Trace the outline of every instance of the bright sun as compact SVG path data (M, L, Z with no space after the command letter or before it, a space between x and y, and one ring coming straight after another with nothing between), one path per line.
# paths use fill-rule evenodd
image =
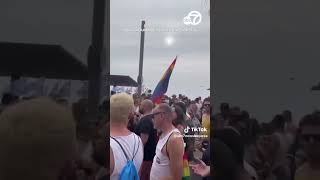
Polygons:
M165 41L166 45L170 46L174 44L173 43L175 42L175 39L171 36L167 36L165 39Z

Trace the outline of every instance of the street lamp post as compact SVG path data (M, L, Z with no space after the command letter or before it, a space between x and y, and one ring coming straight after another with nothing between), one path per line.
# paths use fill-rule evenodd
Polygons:
M144 46L145 30L144 32L145 21L143 20L141 24L141 32L140 49L140 54L139 67L138 84L138 96L141 97L142 91L143 74L143 58L144 50Z
M88 81L89 79L88 100L89 105L88 107L90 122L96 122L98 113L98 109L100 97L101 85L101 79L102 69L101 65L103 60L104 45L104 34L105 12L105 8L106 0L94 0L93 20L92 31L92 35L91 44L89 48L87 63L88 63Z

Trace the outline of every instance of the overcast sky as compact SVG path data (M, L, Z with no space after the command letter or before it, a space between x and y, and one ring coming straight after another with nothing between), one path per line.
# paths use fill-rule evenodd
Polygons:
M127 29L133 30L141 27L141 20L146 20L146 28L158 28L165 29L161 32L146 32L145 36L144 61L143 77L145 86L153 90L165 71L174 59L177 54L178 56L176 66L172 74L168 90L168 95L177 94L185 94L192 98L199 96L205 97L209 96L209 91L207 90L210 86L210 22L209 9L210 5L208 0L163 0L159 1L151 0L111 0L111 20L110 29L111 47L110 51L111 55L111 74L121 74L128 75L136 80L138 75L140 43L140 32L127 31ZM202 15L202 21L198 26L194 26L197 32L181 32L171 33L167 30L182 30L189 27L183 24L183 19L189 12L194 10L199 11ZM166 38L172 38L174 42L170 45L166 43Z
M270 121L275 114L287 109L292 110L295 120L300 120L301 116L312 111L320 105L320 92L310 92L310 87L320 81L320 76L319 65L320 57L319 44L320 40L319 1L305 0L307 1L289 0L278 1L276 0L244 0L240 1L234 0L221 0L216 2L216 22L213 26L213 58L211 71L213 80L212 87L216 94L214 101L216 105L224 101L241 107L248 110L254 116L261 121ZM290 77L295 77L295 80L290 81Z
M320 81L319 61L320 57L319 45L320 39L319 2L310 0L301 1L295 0L267 0L221 0L216 2L216 12L213 36L213 57L211 73L213 78L214 101L216 105L222 102L228 102L247 110L261 121L269 121L273 115L285 109L291 109L296 120L319 106L320 93L309 91L310 87ZM209 11L205 0L200 0L159 1L155 4L148 0L111 0L111 7L115 8L111 13L111 72L115 74L127 74L136 80L138 72L139 48L140 33L123 33L122 28L140 27L140 20L146 18L147 24L173 24L182 23L182 19L190 10L197 10L202 13L203 21L199 26L200 33L187 34L183 33L171 34L177 41L171 46L166 46L164 40L168 33L146 33L144 75L146 84L153 88L175 56L180 55L171 80L169 91L184 91L199 94L204 93L200 86L209 86L209 42L208 29L209 17L205 14ZM92 0L0 0L0 41L41 43L60 44L85 63L91 35ZM289 81L290 77L295 77L295 81Z
M153 89L166 69L172 61L175 56L180 55L175 69L172 75L168 93L184 93L192 97L199 95L204 96L209 95L209 91L205 90L210 87L210 79L209 74L210 66L210 51L209 16L208 12L210 4L208 0L184 0L174 1L167 0L163 1L131 0L113 0L110 2L111 8L111 71L112 74L130 75L136 81L138 73L139 47L140 32L124 32L122 28L139 28L142 19L146 20L148 26L152 25L168 28L184 28L182 19L192 10L198 10L202 15L202 23L196 27L199 32L179 33L146 33L145 46L144 81L146 86ZM91 38L92 15L93 1L83 0L30 0L26 1L18 0L2 0L0 3L0 20L1 24L0 33L0 41L37 43L52 44L60 44L83 62L86 63L86 57ZM170 47L165 45L165 37L173 37L175 41Z

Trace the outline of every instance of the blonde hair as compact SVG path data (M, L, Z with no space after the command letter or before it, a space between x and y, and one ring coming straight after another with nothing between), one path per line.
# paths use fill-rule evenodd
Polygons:
M118 94L112 95L110 101L110 120L114 122L128 122L128 114L132 112L134 107L134 103L133 98L129 95L125 93L120 93Z
M35 180L40 179L57 179L60 170L70 158L75 154L76 148L76 139L75 124L70 110L46 98L39 98L22 102L4 110L0 116L0 141L1 145L0 156L0 179L12 180L17 179L31 179Z

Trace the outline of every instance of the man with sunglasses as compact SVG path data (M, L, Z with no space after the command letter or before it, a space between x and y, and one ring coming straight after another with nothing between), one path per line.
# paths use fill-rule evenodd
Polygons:
M309 116L307 117L309 118L303 118L303 119L300 123L300 125L302 141L303 148L307 156L307 160L296 172L295 176L295 180L318 180L320 176L320 112L316 112Z
M174 127L172 123L173 117L173 111L171 107L167 104L161 104L155 108L152 115L155 129L161 132L156 148L156 154L153 160L150 176L150 180L178 180L182 179L183 173L183 162L184 146L184 142L179 130Z

